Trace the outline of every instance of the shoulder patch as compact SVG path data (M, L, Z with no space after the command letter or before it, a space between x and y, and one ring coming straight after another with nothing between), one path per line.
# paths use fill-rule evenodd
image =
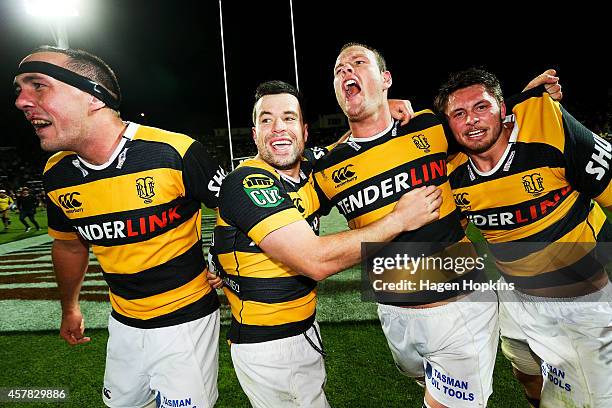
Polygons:
M284 201L284 197L281 197L279 188L274 185L274 181L270 176L259 173L255 174L250 174L245 177L242 182L243 188L245 192L250 199L256 206L264 208L271 208L276 207Z

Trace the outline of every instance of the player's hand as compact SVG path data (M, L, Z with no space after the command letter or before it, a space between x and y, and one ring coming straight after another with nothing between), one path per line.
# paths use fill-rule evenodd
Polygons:
M218 289L222 288L223 286L223 281L220 276L214 274L209 271L207 271L207 278L208 282L213 288Z
M90 338L84 336L85 325L84 324L84 320L80 310L75 310L73 311L62 313L62 319L60 329L60 335L65 341L71 345L76 345L86 343L90 341Z
M397 217L402 226L402 231L410 231L415 230L433 221L439 219L439 209L442 202L441 190L434 186L428 186L415 189L403 195L397 203L393 212Z
M559 82L559 77L556 76L556 71L553 69L548 69L528 83L523 92L530 89L543 85L550 96L553 100L560 101L562 98L562 88Z
M405 100L389 99L388 102L390 111L393 118L401 121L401 125L406 125L414 115L414 111L409 100Z

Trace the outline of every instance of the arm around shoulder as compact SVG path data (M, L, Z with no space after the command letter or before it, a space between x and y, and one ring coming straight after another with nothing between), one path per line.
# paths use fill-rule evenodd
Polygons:
M264 237L259 244L260 248L273 258L281 262L297 272L318 281L343 270L359 262L361 258L361 244L365 242L386 242L391 240L402 232L417 229L426 224L438 219L441 202L441 193L439 189L431 186L417 189L404 195L398 202L394 210L386 216L362 228L319 237L311 230L306 221L295 222L273 231Z

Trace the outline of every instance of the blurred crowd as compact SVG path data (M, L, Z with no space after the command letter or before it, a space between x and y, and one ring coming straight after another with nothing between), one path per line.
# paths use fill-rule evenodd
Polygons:
M16 149L2 149L0 153L0 216L2 223L3 231L9 229L29 231L41 229L34 217L38 208L45 208L45 196L41 181L44 162L45 158L38 155L30 155L25 152L20 152ZM11 225L11 213L18 213L21 225Z
M0 217L2 218L3 232L9 229L20 229L20 226L11 226L10 211L17 212L21 223L25 232L29 232L34 229L37 231L41 228L35 219L35 215L38 208L45 206L44 192L41 190L36 192L27 187L20 187L14 193L0 188Z

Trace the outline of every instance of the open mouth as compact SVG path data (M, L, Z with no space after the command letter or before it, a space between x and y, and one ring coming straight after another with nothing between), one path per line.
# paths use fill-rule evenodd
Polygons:
M45 128L51 125L53 123L52 122L42 119L32 119L30 122L37 132L40 130Z
M479 138L484 136L486 132L486 130L482 129L474 129L476 130L469 131L464 133L465 136L470 139L474 139Z
M347 100L350 99L356 95L362 90L356 81L352 79L348 79L350 80L345 81L343 85L343 89Z
M288 139L279 139L271 142L271 144L272 148L276 151L282 152L287 151L291 149L292 143L292 141Z

